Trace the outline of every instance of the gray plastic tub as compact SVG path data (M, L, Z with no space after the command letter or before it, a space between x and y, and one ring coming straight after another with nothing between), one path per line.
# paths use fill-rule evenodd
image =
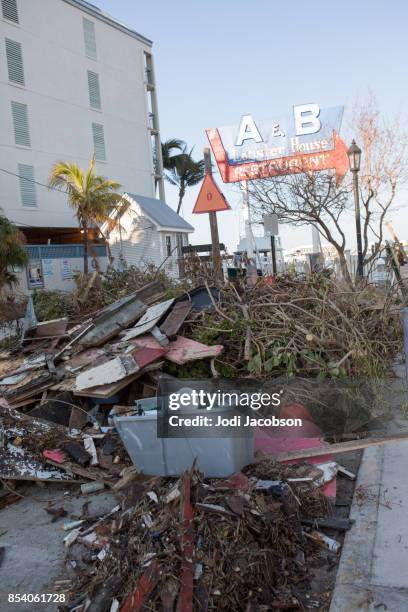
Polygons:
M157 411L153 410L141 416L132 416L114 417L114 423L133 463L142 472L148 475L171 476L178 476L185 470L191 467L195 458L198 468L208 477L226 477L238 471L253 461L253 437L251 429L246 437L162 438L157 438Z

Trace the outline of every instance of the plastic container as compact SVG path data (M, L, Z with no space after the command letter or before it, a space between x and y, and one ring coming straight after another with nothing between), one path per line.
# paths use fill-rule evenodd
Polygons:
M157 438L157 410L152 410L141 416L114 416L115 426L126 448L129 455L137 469L148 475L169 476L178 476L185 470L191 467L195 458L198 468L208 477L226 477L238 471L253 461L254 448L252 430L248 427L248 435L244 437L221 437ZM213 410L211 415L216 416L218 410ZM221 409L219 413L224 415L225 411Z

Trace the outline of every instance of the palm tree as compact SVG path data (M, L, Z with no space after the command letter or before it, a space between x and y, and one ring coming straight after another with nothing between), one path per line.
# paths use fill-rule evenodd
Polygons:
M92 158L85 173L75 162L56 162L51 171L48 184L50 188L61 188L65 190L68 196L68 203L74 210L83 237L84 251L84 273L88 274L88 232L90 227L95 224L99 224L107 221L112 225L113 223L109 215L114 206L121 200L121 196L114 192L120 187L119 183L94 174L94 158Z
M0 214L0 288L6 285L11 286L17 282L17 278L14 272L14 268L24 266L28 261L28 255L24 248L25 240L24 234L12 223L4 216Z
M186 190L186 188L196 185L203 179L205 172L205 163L203 159L197 161L193 160L192 155L193 149L188 153L185 145L182 152L172 157L172 165L167 174L166 175L166 179L172 184L178 187L179 191L179 200L177 209L177 213L179 213Z
M166 170L170 170L174 165L174 159L177 155L176 151L183 151L185 144L183 140L173 138L167 140L163 143L161 143L162 156L163 168Z

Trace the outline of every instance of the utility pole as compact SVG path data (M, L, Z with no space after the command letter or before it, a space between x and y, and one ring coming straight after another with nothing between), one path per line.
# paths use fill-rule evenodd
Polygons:
M212 251L212 256L214 272L218 277L221 273L221 257L219 239L218 226L216 212L209 212L210 228L211 233ZM205 170L206 174L212 175L212 171L211 156L210 149L206 147L203 151L205 164Z
M271 241L271 254L272 268L272 272L273 276L276 276L277 272L276 256L275 237L272 233L270 237Z

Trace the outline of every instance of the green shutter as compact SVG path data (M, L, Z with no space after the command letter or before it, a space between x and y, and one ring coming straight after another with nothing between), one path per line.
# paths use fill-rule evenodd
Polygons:
M30 147L31 145L29 130L28 115L27 105L17 102L11 101L12 110L13 124L14 128L15 140L15 144Z
M105 161L106 159L106 155L104 134L104 130L103 125L96 123L92 123L92 127L94 147L95 158L96 160Z
M99 76L96 72L88 71L88 78L89 96L90 104L91 108L97 109L101 109L101 101L99 81Z
M18 171L20 186L21 202L24 207L36 207L37 203L36 192L34 178L34 170L33 166L22 164L18 164Z
M85 43L85 52L88 57L92 59L96 59L97 55L96 54L96 45L95 30L95 26L94 22L90 21L89 19L83 18L84 41Z
M17 0L2 0L2 12L3 18L7 19L16 23L19 23L18 17Z
M24 75L23 65L22 50L20 43L6 38L5 40L8 71L8 76L10 81L16 83L23 85L25 84Z

